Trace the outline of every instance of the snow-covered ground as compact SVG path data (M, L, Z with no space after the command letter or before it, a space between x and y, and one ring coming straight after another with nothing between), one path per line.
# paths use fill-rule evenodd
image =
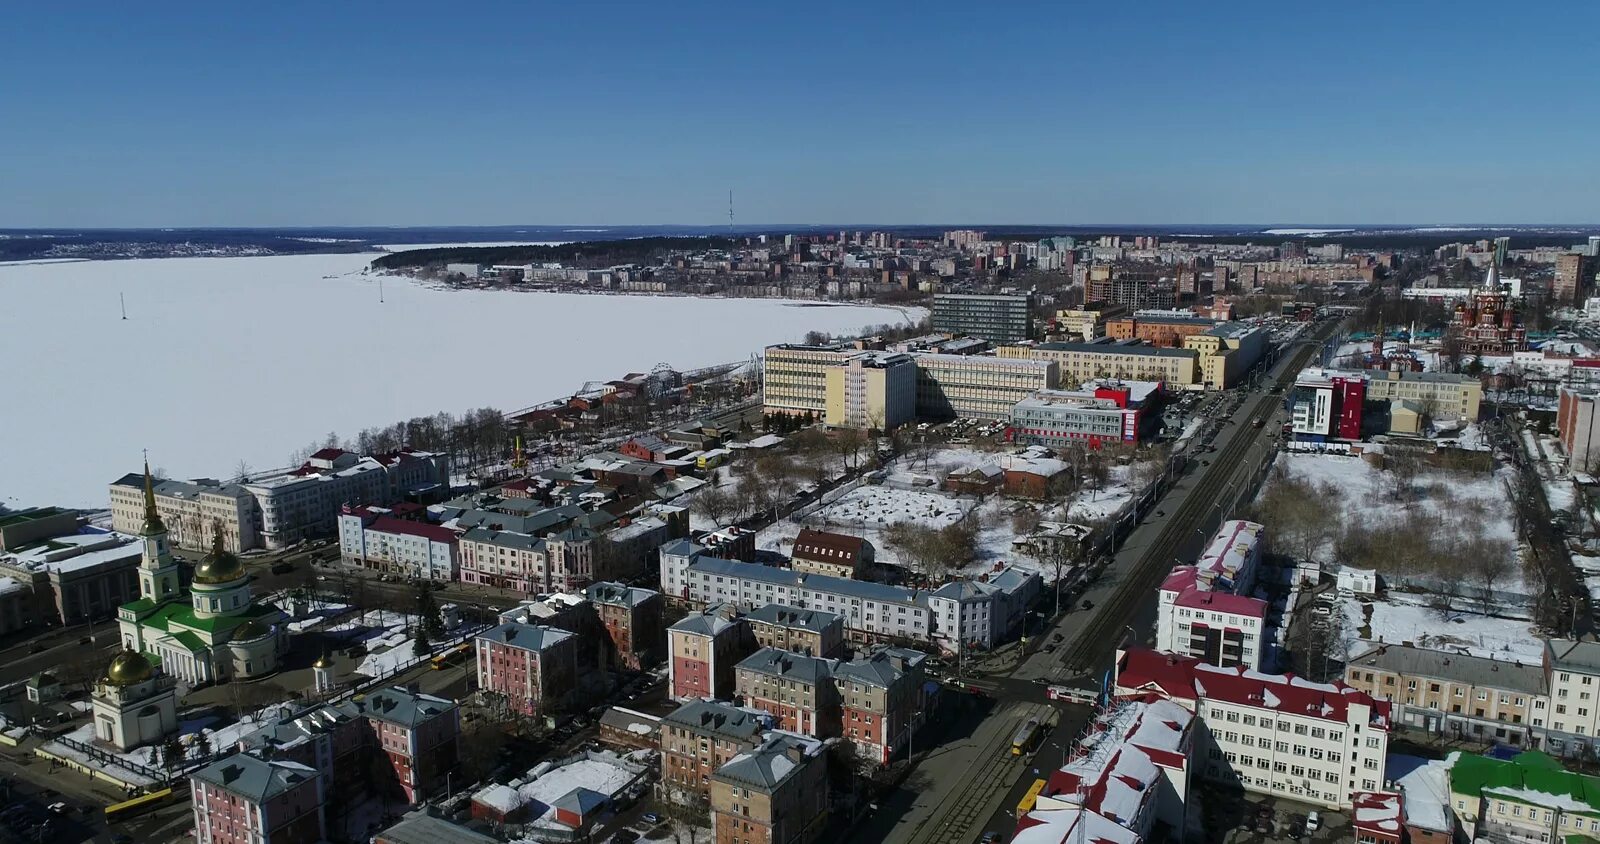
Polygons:
M866 306L805 307L779 300L438 290L390 276L379 304L377 275L362 273L376 254L98 261L0 267L0 358L9 368L7 403L0 439L28 447L0 449L0 504L104 507L109 482L138 467L146 447L153 465L178 478L227 476L242 459L258 471L284 466L292 452L334 431L345 436L414 416L486 406L515 410L571 392L588 379L612 378L665 361L682 370L742 359L770 343L800 340L809 329L840 335L903 319L899 310ZM446 341L450 337L472 337L470 352ZM128 320L119 319L119 293L126 296ZM544 361L530 349L561 350ZM511 339L537 337L533 346Z
M1507 500L1505 482L1515 480L1515 469L1498 465L1493 473L1471 474L1424 472L1417 476L1415 484L1419 491L1409 504L1448 521L1461 517L1462 504L1472 501L1482 502L1482 512L1471 515L1472 522L1483 526L1486 538L1510 543L1512 555L1516 554L1517 537L1512 516L1512 504ZM1398 505L1385 488L1385 472L1360 458L1345 455L1286 452L1278 456L1278 465L1285 467L1291 476L1307 479L1316 484L1331 483L1343 493L1341 523L1374 525L1396 517ZM1506 578L1506 587L1520 586L1521 559L1514 559L1513 574ZM1320 559L1331 559L1332 541L1318 551ZM1446 487L1450 497L1448 501L1438 496L1432 487Z
M1457 651L1477 656L1527 664L1540 662L1543 657L1543 642L1535 634L1529 621L1455 612L1444 615L1428 607L1392 600L1365 602L1352 597L1346 599L1343 606L1351 640L1348 654L1354 656L1367 648L1359 639L1363 629L1370 626L1366 639L1371 642L1396 643L1406 642L1436 650ZM1366 607L1370 607L1370 621L1366 617Z

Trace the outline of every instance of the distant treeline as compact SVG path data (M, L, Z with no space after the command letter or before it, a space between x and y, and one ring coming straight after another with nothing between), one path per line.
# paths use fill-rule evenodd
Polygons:
M616 240L589 241L547 246L476 246L418 249L384 255L373 261L374 268L392 270L437 267L449 263L470 263L484 265L507 265L558 262L571 266L595 268L630 263L648 263L658 260L672 251L730 249L743 242L724 237L647 237Z

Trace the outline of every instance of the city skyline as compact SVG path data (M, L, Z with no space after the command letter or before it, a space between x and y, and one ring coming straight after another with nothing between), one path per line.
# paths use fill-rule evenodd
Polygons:
M991 225L1357 221L1371 225L1493 219L1578 224L1594 221L1596 117L1571 107L1590 94L1583 39L1600 21L1600 10L1584 5L1490 29L1504 7L1470 4L1295 10L1262 4L1219 11L1165 4L1135 19L1107 7L1072 10L1024 3L982 18L955 3L878 8L823 4L795 13L715 4L617 10L476 6L432 16L422 7L386 7L383 18L348 9L215 10L206 7L27 9L2 38L0 68L31 83L0 92L0 105L12 119L0 148L15 166L0 204L0 227L206 227L499 225L524 220L575 220L597 225L725 224L732 188L736 223L775 226L871 219L907 226L980 219Z

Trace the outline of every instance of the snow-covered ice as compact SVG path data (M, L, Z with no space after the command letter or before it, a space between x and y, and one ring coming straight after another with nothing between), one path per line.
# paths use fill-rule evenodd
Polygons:
M0 500L9 505L106 506L108 483L139 466L141 448L174 478L227 476L242 458L258 471L285 466L290 454L332 431L346 436L415 416L487 406L513 410L570 393L586 380L612 378L665 361L682 370L743 359L770 343L800 340L809 329L840 335L903 319L898 310L865 306L804 307L778 300L439 290L390 276L379 304L377 275L362 273L376 254L96 261L0 267L0 358L9 368L7 404L0 440L28 445L0 449ZM119 319L118 293L126 296L128 320Z

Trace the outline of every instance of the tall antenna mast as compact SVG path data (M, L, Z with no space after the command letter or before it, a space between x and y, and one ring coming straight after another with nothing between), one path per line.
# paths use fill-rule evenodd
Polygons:
M729 208L728 212L729 224L729 232L730 238L733 234L734 222L734 194L731 188L729 191Z
M127 320L125 302L125 295L121 292L119 292L119 301L121 308L121 320Z

